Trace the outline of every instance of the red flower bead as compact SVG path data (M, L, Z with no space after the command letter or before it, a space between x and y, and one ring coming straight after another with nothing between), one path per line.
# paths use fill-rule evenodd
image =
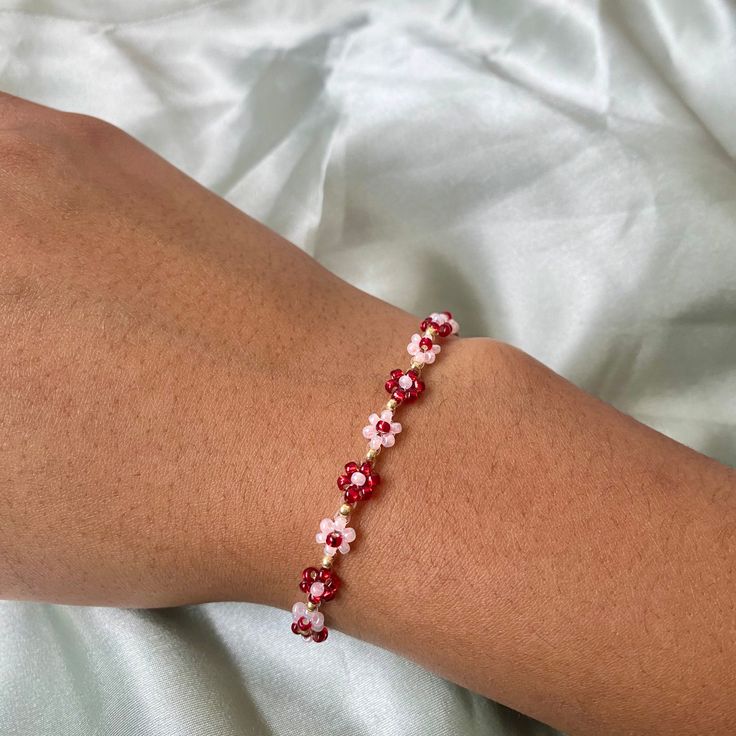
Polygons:
M366 500L372 495L373 491L380 481L380 476L374 472L370 463L366 461L359 466L356 462L349 462L344 466L345 471L337 480L337 485L343 492L346 503L354 503L359 500Z
M425 331L430 327L436 331L441 337L448 337L452 332L452 325L447 322L439 323L430 316L429 316L420 323L420 331ZM447 311L438 314L445 315L448 321L452 319L452 312ZM438 312L434 314L437 316Z
M321 568L309 567L304 569L299 587L302 592L309 594L309 601L313 603L318 604L332 600L335 596L340 586L341 582L339 578L335 572L328 568ZM312 593L311 590L314 583L322 583L322 593L318 595ZM315 586L318 591L320 586Z
M414 400L419 397L425 388L424 382L419 378L419 374L413 368L405 372L398 368L391 371L389 379L385 382L385 389L397 403Z
M440 325L429 317L426 317L420 324L420 331L426 331L430 327L439 332Z

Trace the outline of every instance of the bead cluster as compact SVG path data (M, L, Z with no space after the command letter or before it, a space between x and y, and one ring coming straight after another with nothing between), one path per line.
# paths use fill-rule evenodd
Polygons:
M381 479L375 468L376 459L383 448L392 447L403 426L394 420L394 413L399 405L414 401L424 393L426 384L420 379L423 367L434 362L442 347L435 340L459 333L459 325L450 312L431 313L420 323L420 332L413 335L406 349L412 359L409 370L393 369L384 387L390 397L384 409L379 413L370 414L367 425L362 429L362 435L369 442L365 458L360 462L347 462L336 483L342 494L343 502L334 517L323 519L315 539L322 548L323 556L320 567L308 567L303 570L299 586L300 590L308 595L307 602L299 601L292 608L292 632L309 641L322 642L327 638L328 632L320 606L334 598L342 583L333 568L338 554L345 555L350 551L350 545L356 538L356 531L350 524L351 515L359 503L372 497Z

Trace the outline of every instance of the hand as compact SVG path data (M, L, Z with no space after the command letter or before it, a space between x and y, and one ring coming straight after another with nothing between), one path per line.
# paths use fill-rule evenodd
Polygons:
M2 467L0 479L0 597L131 606L161 606L209 600L253 600L287 607L296 599L300 568L317 561L314 534L320 518L336 509L336 472L364 446L358 434L368 413L384 404L383 379L400 360L418 319L350 287L294 247L208 192L112 126L0 97L0 338L5 358L0 369ZM328 609L330 624L414 658L451 679L572 733L728 734L736 728L734 615L736 499L734 471L653 431L576 388L522 352L490 340L463 338L444 349L420 408L407 410L400 456L381 457L381 472L392 484L360 512L360 552L345 561L347 583Z
M310 558L313 520L334 505L333 478L348 447L361 448L359 432L371 401L370 387L379 387L402 353L417 320L338 279L297 248L215 196L118 129L93 118L59 112L4 95L0 97L0 248L0 336L4 358L0 373L2 464L0 519L0 596L82 604L157 606L241 597L282 603L283 585L272 575L273 559L291 549L289 573L293 577Z

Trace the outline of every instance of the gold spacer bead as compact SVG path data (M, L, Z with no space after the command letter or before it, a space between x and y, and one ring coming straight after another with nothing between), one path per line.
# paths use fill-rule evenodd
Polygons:
M339 513L343 516L347 516L350 514L351 510L351 506L348 504L342 504L340 508L339 509Z
M413 360L410 367L415 370L421 371L421 368L422 370L424 364L417 363Z
M308 611L314 611L317 607L318 606L314 603L310 601L308 601L306 605Z
M329 555L325 555L322 560L322 564L321 562L322 567L329 568L332 566L333 560Z
M367 452L365 456L369 461L373 460L377 457L380 452L380 447L377 451L371 448Z
M394 399L393 398L388 401L386 405L388 409L392 411L395 410L398 405L398 402Z

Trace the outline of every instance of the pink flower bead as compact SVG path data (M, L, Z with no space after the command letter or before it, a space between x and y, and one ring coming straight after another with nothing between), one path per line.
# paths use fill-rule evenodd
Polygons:
M435 361L436 354L441 351L441 346L433 343L430 338L421 336L419 333L415 333L412 337L410 342L407 347L407 351L413 358L415 362L421 364L423 363L430 364Z
M370 447L375 450L382 446L387 447L392 447L395 443L395 435L402 431L401 423L393 422L393 414L391 410L386 409L379 415L373 412L369 417L370 424L364 427L362 431L363 436L369 440Z
M330 556L334 556L338 551L342 554L347 554L350 550L350 543L354 541L356 536L355 530L351 527L347 527L347 521L344 516L337 514L334 519L324 518L320 524L320 532L315 535L316 542L320 544L324 544L324 554Z
M292 608L292 614L294 623L299 623L301 619L305 619L309 626L304 630L319 631L324 627L324 615L317 610L309 611L305 603L300 601L294 604ZM303 620L302 624L306 625Z

